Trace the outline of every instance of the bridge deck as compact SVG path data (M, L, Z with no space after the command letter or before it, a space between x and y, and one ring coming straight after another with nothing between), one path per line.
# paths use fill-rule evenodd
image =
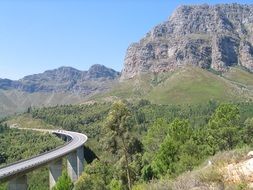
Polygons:
M28 172L32 170L47 164L62 157L75 150L84 144L87 140L87 136L83 134L75 132L60 130L55 131L53 130L47 130L48 132L67 137L71 139L70 141L66 143L62 146L34 157L24 160L19 161L0 168L0 181L4 181L8 180L17 176Z

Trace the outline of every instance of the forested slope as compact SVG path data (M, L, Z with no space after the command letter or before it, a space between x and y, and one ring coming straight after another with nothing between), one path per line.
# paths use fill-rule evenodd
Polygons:
M9 124L29 118L35 121L45 122L58 128L77 131L87 134L89 139L87 146L99 157L86 167L84 173L76 185L76 189L127 189L130 176L132 188L136 184L149 182L150 180L159 179L166 175L166 180L172 180L186 171L192 171L207 159L221 151L226 151L253 145L251 138L253 125L252 121L253 113L253 102L231 103L224 104L215 101L211 101L202 104L188 105L160 105L152 104L146 100L141 100L135 104L124 101L119 101L112 105L109 103L96 103L88 105L78 105L58 106L47 108L33 109L29 109L27 113L10 119ZM115 121L122 121L124 126L120 133L113 127ZM127 165L125 157L127 157L128 164ZM138 188L145 188L139 185ZM121 143L123 138L124 144ZM115 120L111 118L119 118Z
M58 138L56 136L39 132L32 131L26 130L11 129L4 125L0 125L0 166L3 166L7 164L12 163L16 161L34 156L50 150L59 146L63 144L64 142ZM49 188L44 184L48 184L48 180L49 178L47 169L44 167L28 174L29 176L29 181L28 181L30 189L42 190L46 190ZM0 189L6 190L6 184L0 184Z

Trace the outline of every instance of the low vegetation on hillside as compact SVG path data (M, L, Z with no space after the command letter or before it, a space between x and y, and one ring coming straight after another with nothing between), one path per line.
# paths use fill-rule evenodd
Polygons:
M238 101L253 100L252 82L252 73L238 68L231 68L231 70L223 75L212 70L208 71L198 67L186 66L172 72L156 73L151 73L138 75L130 79L124 80L113 87L109 92L92 97L91 99L99 101L106 100L110 97L113 99L121 98L134 100L143 98L147 99L153 103L160 104L197 104L205 102L211 99L222 101Z
M67 89L65 93L49 93L41 92L29 93L16 90L0 90L0 104L2 105L2 109L0 109L0 118L16 113L20 113L32 105L36 107L51 106L66 104L80 104L84 102L112 102L123 98L135 102L142 99L146 99L153 103L160 104L198 104L206 102L212 99L220 101L253 101L252 73L238 67L231 67L228 72L223 73L212 70L207 71L198 67L188 65L170 72L152 73L143 73L132 78L120 81L114 81L113 85L103 87L107 90L87 96L83 94L73 93L69 93Z

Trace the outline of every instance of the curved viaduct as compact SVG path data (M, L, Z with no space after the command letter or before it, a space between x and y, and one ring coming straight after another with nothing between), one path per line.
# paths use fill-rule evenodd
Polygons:
M84 165L84 152L83 145L87 140L87 136L83 134L75 132L60 130L48 130L32 129L39 131L46 131L52 133L65 140L66 142L65 144L59 147L52 150L33 157L28 159L19 161L5 166L0 168L0 181L9 181L8 188L10 190L27 190L27 178L26 173L27 173L40 167L47 165L49 165L49 183L50 190L54 186L57 180L61 176L62 170L62 158L66 156L67 158L67 171L69 176L74 183L83 171Z

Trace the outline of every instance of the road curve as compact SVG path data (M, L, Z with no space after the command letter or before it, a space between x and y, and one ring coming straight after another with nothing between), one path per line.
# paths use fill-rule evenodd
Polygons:
M61 146L50 151L46 152L34 157L16 162L0 168L0 181L5 181L15 177L16 176L27 173L28 172L39 167L47 164L58 158L60 158L75 150L80 147L84 145L84 144L87 140L87 136L83 134L75 132L60 130L39 130L38 128L38 131L45 131L58 135L64 136L70 139L69 141L62 146Z

